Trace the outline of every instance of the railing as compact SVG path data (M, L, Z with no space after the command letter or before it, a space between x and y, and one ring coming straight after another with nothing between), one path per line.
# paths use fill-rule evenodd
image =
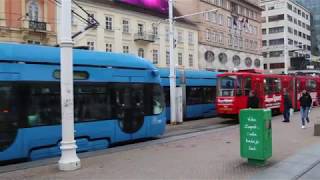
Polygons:
M136 33L134 35L134 40L137 41L144 41L151 42L155 42L156 38L156 35L152 33L140 32Z
M47 29L46 25L48 24L44 22L33 21L29 21L29 29L37 30L42 31L46 31Z

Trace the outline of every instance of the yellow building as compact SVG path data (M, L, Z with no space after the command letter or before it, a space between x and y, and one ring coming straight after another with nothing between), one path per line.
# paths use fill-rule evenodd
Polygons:
M0 0L0 41L5 42L14 42L25 43L40 44L53 45L57 44L56 37L56 5L54 1L44 0Z
M94 0L77 1L87 12L93 15L100 25L96 28L87 31L74 39L75 46L89 46L91 50L106 51L129 53L141 56L149 60L159 67L168 67L169 63L169 26L167 20L168 15L139 7L131 6L126 4L108 0L102 1ZM198 33L194 24L183 21L175 22L176 40L175 57L176 63L179 68L192 69L198 69ZM72 20L73 26L73 34L80 31L86 27L87 23L82 19L74 15ZM76 6L74 6L74 11L83 17L89 18L87 14L86 14Z

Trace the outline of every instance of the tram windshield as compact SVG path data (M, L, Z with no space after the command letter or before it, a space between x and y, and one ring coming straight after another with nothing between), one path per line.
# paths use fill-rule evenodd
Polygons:
M218 87L218 96L239 96L243 93L240 92L242 92L240 88L241 86L239 85L241 85L239 77L235 76L226 76L219 78Z

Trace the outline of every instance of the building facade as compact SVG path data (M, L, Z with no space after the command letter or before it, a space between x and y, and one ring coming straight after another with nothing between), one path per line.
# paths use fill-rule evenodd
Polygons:
M42 0L0 0L0 41L9 42L29 43L34 44L57 45L56 36L56 5L54 1Z
M304 7L293 0L261 0L261 6L264 10L262 13L263 24L262 25L262 32L263 36L262 41L264 61L264 68L267 72L276 73L287 73L291 66L291 62L290 59L294 57L302 57L300 56L310 57L311 53L311 45L310 16L310 12Z
M262 68L261 43L261 22L260 24L261 11L260 7L255 3L245 0L187 0L182 3L177 2L175 5L178 10L181 14L191 14L197 12L209 11L216 9L217 11L208 12L198 16L193 16L187 19L193 22L196 22L199 33L199 65L201 69L224 71L230 71L244 69Z
M298 2L308 9L311 13L312 14L311 17L311 48L312 54L315 56L320 56L320 4L319 0L295 0Z
M88 46L90 50L126 53L133 54L148 59L161 69L169 66L169 26L167 21L165 20L169 15L158 12L127 4L109 0L96 0L84 1L78 0L79 5L95 18L99 22L99 26L83 33L74 39L75 46ZM175 61L178 68L185 69L198 69L198 33L194 25L186 22L176 22L175 25L176 36ZM72 20L73 28L73 34L80 31L88 25L84 20L74 15ZM86 18L89 16L76 6L72 9L77 13Z

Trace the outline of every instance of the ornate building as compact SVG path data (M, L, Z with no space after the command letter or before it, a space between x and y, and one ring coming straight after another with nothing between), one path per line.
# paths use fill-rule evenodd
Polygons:
M57 44L56 31L56 5L54 1L48 0L0 0L0 41L39 44L53 45Z
M261 16L261 8L254 1L242 0L187 0L182 3L176 1L175 6L181 14L190 14L198 12L208 11L216 9L216 11L208 12L202 15L189 17L188 20L196 23L199 34L199 65L201 69L225 71L229 71L241 69L251 69L253 68L262 69L261 39L261 24L260 20Z

